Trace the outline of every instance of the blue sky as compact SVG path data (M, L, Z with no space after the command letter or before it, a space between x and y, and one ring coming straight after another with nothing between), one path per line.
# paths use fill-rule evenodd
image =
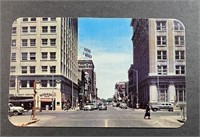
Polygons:
M131 25L130 27L131 19L129 18L79 18L78 27L79 34L78 38L79 54L82 53L83 46L90 49L92 53L92 59L94 63L96 75L98 92L98 97L103 98L108 98L113 96L115 91L114 87L116 82L123 81L128 81L128 70L132 62L132 43L131 39L133 32Z

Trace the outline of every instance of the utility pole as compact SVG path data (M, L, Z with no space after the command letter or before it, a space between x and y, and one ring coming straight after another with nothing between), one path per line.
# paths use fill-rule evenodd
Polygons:
M35 79L33 87L34 93L33 101L32 114L32 120L36 120L35 116L35 112L36 108L35 109L36 103L36 99L35 98L37 93L36 90L36 81Z

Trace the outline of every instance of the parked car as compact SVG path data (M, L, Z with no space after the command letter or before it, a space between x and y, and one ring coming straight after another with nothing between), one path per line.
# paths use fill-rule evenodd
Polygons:
M10 115L16 115L14 116L24 114L24 112L25 112L23 107L19 106L15 106L11 103L8 104L9 110L8 111Z
M107 106L104 104L100 104L99 106L99 110L107 110Z
M84 111L89 111L87 110L91 111L92 109L92 105L88 104L89 105L85 105L83 108Z
M120 103L119 102L115 102L111 105L114 107L119 107Z
M173 104L168 102L162 102L164 103L160 103L153 105L151 105L151 109L154 111L158 111L162 109L165 109L169 111L173 111Z
M120 103L119 107L122 109L127 109L127 104L125 103Z
M117 107L117 103L114 102L112 105L113 107Z
M92 107L93 110L97 110L98 109L98 105L97 104L93 104Z

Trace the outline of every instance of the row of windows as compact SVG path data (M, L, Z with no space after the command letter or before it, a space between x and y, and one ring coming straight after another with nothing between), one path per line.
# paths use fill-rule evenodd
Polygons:
M168 22L166 21L157 21L156 24L156 30L159 31L166 31L167 27L166 23ZM184 26L178 21L174 21L174 25L173 23L174 27L173 25L174 29L174 30L179 31L184 30Z
M161 65L157 66L157 69L158 75L167 75L167 65ZM185 73L185 66L183 65L176 65L175 68L175 74L180 75L184 75Z
M175 86L176 94L176 100L174 100L178 102L182 102L186 101L185 88L183 85L178 85L180 86ZM158 98L160 102L168 102L169 101L168 98L168 93L171 93L169 92L168 91L168 87L166 86L159 86L159 89Z
M34 86L34 81L36 80L22 80L18 81L18 85L17 85L15 80L10 80L10 87L14 88L15 87L17 86L21 88L21 87L26 88L30 88ZM56 87L56 80L41 80L40 85L42 87Z
M21 42L21 46L23 47L32 46L32 47L36 46L36 39L22 39ZM56 39L41 39L41 41L42 45L40 46L48 46L46 45L50 44L50 46L56 46ZM11 45L13 47L17 46L16 45L16 39L13 39Z
M36 21L38 19L34 17L30 18L26 17L21 19L23 20L21 21L25 22L32 21ZM56 18L51 17L53 18L44 17L43 16L42 21L56 21Z
M160 46L166 46L167 44L167 37L165 36L157 36L157 45ZM174 44L177 45L183 46L184 44L184 36L176 36L174 37L175 39Z
M30 53L26 52L22 52L21 55L21 59L22 61L29 60L36 60L36 52L28 52ZM42 57L42 60L48 60L48 59L52 60L56 60L56 52L43 52L41 53ZM11 59L12 61L16 61L16 53L11 53ZM49 55L49 59L48 57Z
M21 73L23 74L27 74L28 72L32 74L36 73L36 66L28 66L30 67L26 66L21 66ZM41 66L41 69L43 73L47 73L48 71L49 68L50 73L56 73L56 66ZM10 68L10 72L16 72L16 66L11 66Z
M56 33L56 26L42 26L42 33L50 33L48 32L52 33ZM23 32L21 33L25 33L24 34L29 32L32 33L36 33L36 26L32 26L28 27L29 26L23 26L21 30ZM17 32L17 27L12 27L12 34L16 34Z
M167 51L157 51L157 59L160 60L167 60ZM181 60L185 59L185 51L175 51L175 59L177 60Z

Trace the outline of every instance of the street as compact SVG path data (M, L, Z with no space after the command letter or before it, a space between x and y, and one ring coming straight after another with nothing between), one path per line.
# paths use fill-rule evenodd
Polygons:
M108 106L108 110L104 110L98 111L100 110L86 111L81 110L77 111L47 111L37 112L36 114L36 118L40 120L39 121L35 123L28 125L30 127L129 127L127 128L136 127L153 127L170 128L168 127L175 128L180 127L183 123L178 122L177 119L181 119L180 118L179 112L175 111L175 112L162 111L156 112L151 112L151 119L144 119L144 114L145 110L141 109L136 110L128 108L129 109L123 109L116 107ZM20 116L13 116L10 120L12 124L16 118L17 119L19 120L24 118L22 117L29 117L30 119L30 112L28 112L24 115Z

